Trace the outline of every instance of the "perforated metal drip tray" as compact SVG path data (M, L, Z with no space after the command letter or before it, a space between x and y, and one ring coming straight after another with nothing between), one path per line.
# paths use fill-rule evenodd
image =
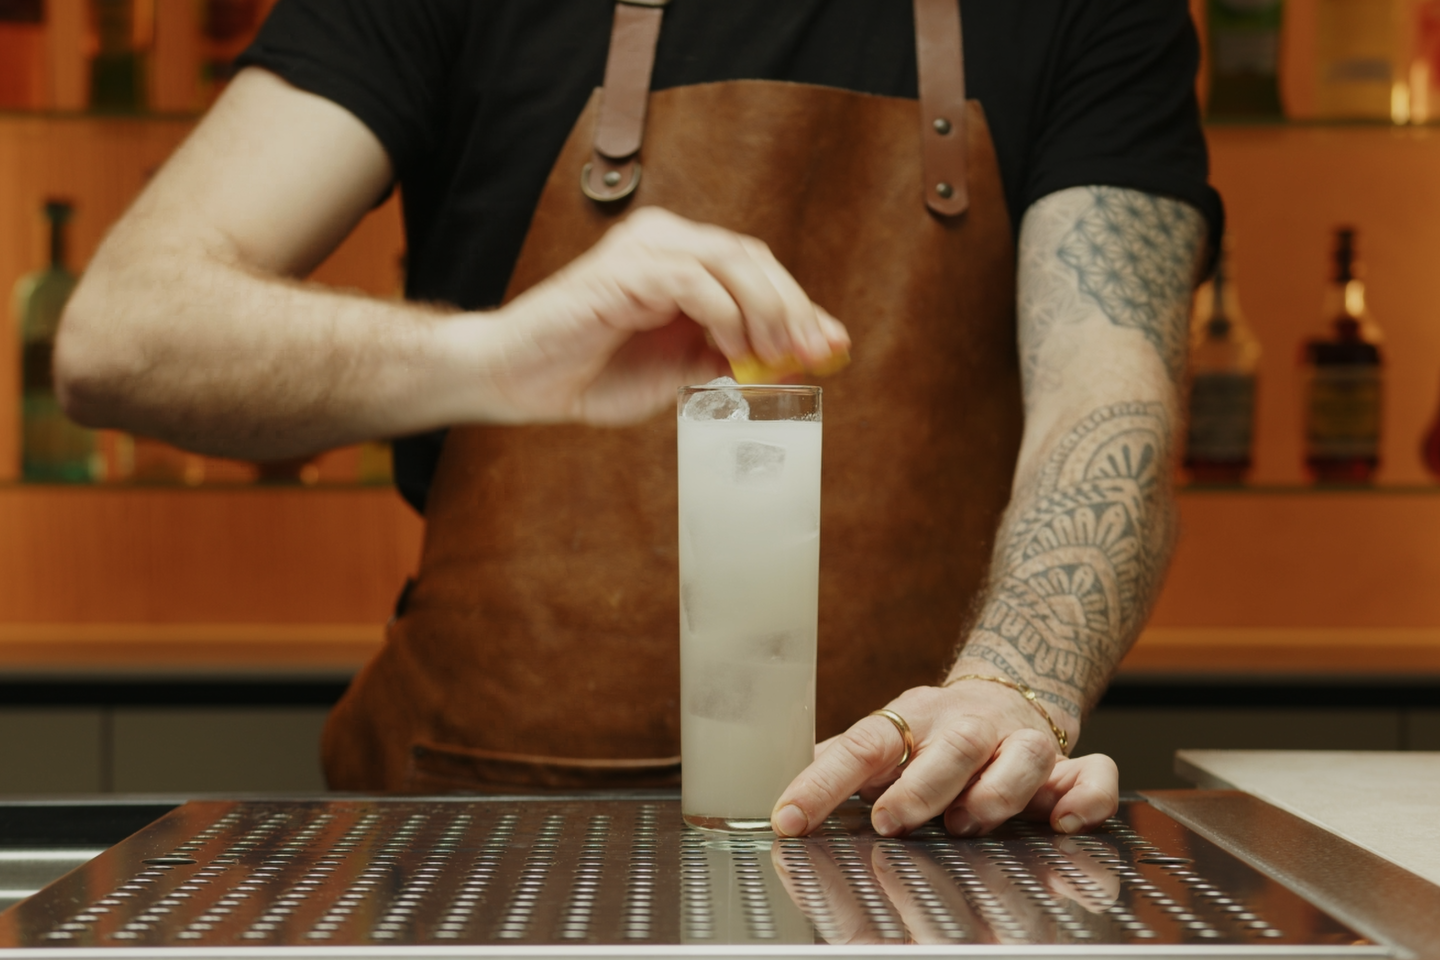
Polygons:
M882 840L870 830L865 808L847 804L813 837L802 840L729 839L685 828L673 799L506 799L199 802L188 803L0 916L0 946L45 948L47 954L125 947L208 953L214 948L369 948L392 954L468 945L478 956L547 944L556 952L652 952L658 947L727 946L734 953L764 953L788 945L868 944L880 949L972 945L1071 945L1067 953L1104 946L1107 955L1180 951L1249 954L1385 955L1390 952L1140 799L1125 802L1118 815L1090 835L1065 838L1037 825L1015 822L991 837L958 841L934 823L903 840Z

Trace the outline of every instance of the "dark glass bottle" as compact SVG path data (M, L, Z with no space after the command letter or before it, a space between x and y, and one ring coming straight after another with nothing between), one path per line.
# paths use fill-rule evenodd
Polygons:
M78 280L66 265L66 226L73 212L70 202L52 199L44 206L50 229L50 266L21 279L17 291L22 349L22 477L29 482L87 482L94 479L98 468L95 435L70 421L61 410L54 389L52 366L55 339L62 312Z
M1328 336L1311 340L1305 345L1306 381L1306 462L1313 478L1319 483L1360 484L1371 482L1378 467L1382 417L1383 371L1378 329L1366 306L1364 282L1360 277L1355 230L1347 227L1336 230L1332 295L1334 319Z
M1283 14L1283 0L1208 0L1209 84L1208 115L1214 118L1261 119L1278 119L1283 117L1278 78L1279 43Z
M145 110L148 103L147 65L144 46L141 40L152 23L153 9L144 5L152 0L90 0L94 53L90 62L90 106L92 110L105 113L137 113Z
M201 84L207 103L212 103L232 78L235 72L234 61L252 40L260 20L260 5L258 0L205 0L203 30L204 46Z
M1185 467L1191 481L1197 484L1242 484L1250 468L1256 397L1256 374L1261 348L1243 318L1232 271L1228 236L1213 278L1198 294L1190 353L1191 381Z
M1422 442L1422 459L1429 472L1438 479L1440 479L1440 412L1436 417Z

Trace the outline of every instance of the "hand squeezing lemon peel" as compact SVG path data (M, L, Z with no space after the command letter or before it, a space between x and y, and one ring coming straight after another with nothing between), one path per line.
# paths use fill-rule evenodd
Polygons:
M848 351L841 351L833 354L824 361L809 367L793 355L787 356L773 365L767 364L753 355L729 360L735 381L740 384L777 384L785 377L807 373L817 376L828 376L838 372L848 366L851 359Z

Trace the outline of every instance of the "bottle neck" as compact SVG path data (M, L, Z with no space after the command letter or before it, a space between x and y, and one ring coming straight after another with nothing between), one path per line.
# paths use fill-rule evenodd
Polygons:
M60 270L65 269L67 253L65 224L57 219L52 219L50 226L50 267L54 270Z
M1357 279L1350 279L1341 284L1342 306L1345 316L1359 320L1364 317L1366 310L1366 297L1364 281Z

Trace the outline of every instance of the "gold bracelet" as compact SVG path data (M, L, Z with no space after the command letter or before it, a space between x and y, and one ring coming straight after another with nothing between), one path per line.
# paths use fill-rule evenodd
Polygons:
M947 687L963 681L974 680L993 682L1007 687L1021 694L1043 717L1057 739L1062 755L1068 756L1069 740L1067 733L1055 723L1043 705L1039 703L1035 691L1024 683L990 675L967 674L949 679L942 686Z

